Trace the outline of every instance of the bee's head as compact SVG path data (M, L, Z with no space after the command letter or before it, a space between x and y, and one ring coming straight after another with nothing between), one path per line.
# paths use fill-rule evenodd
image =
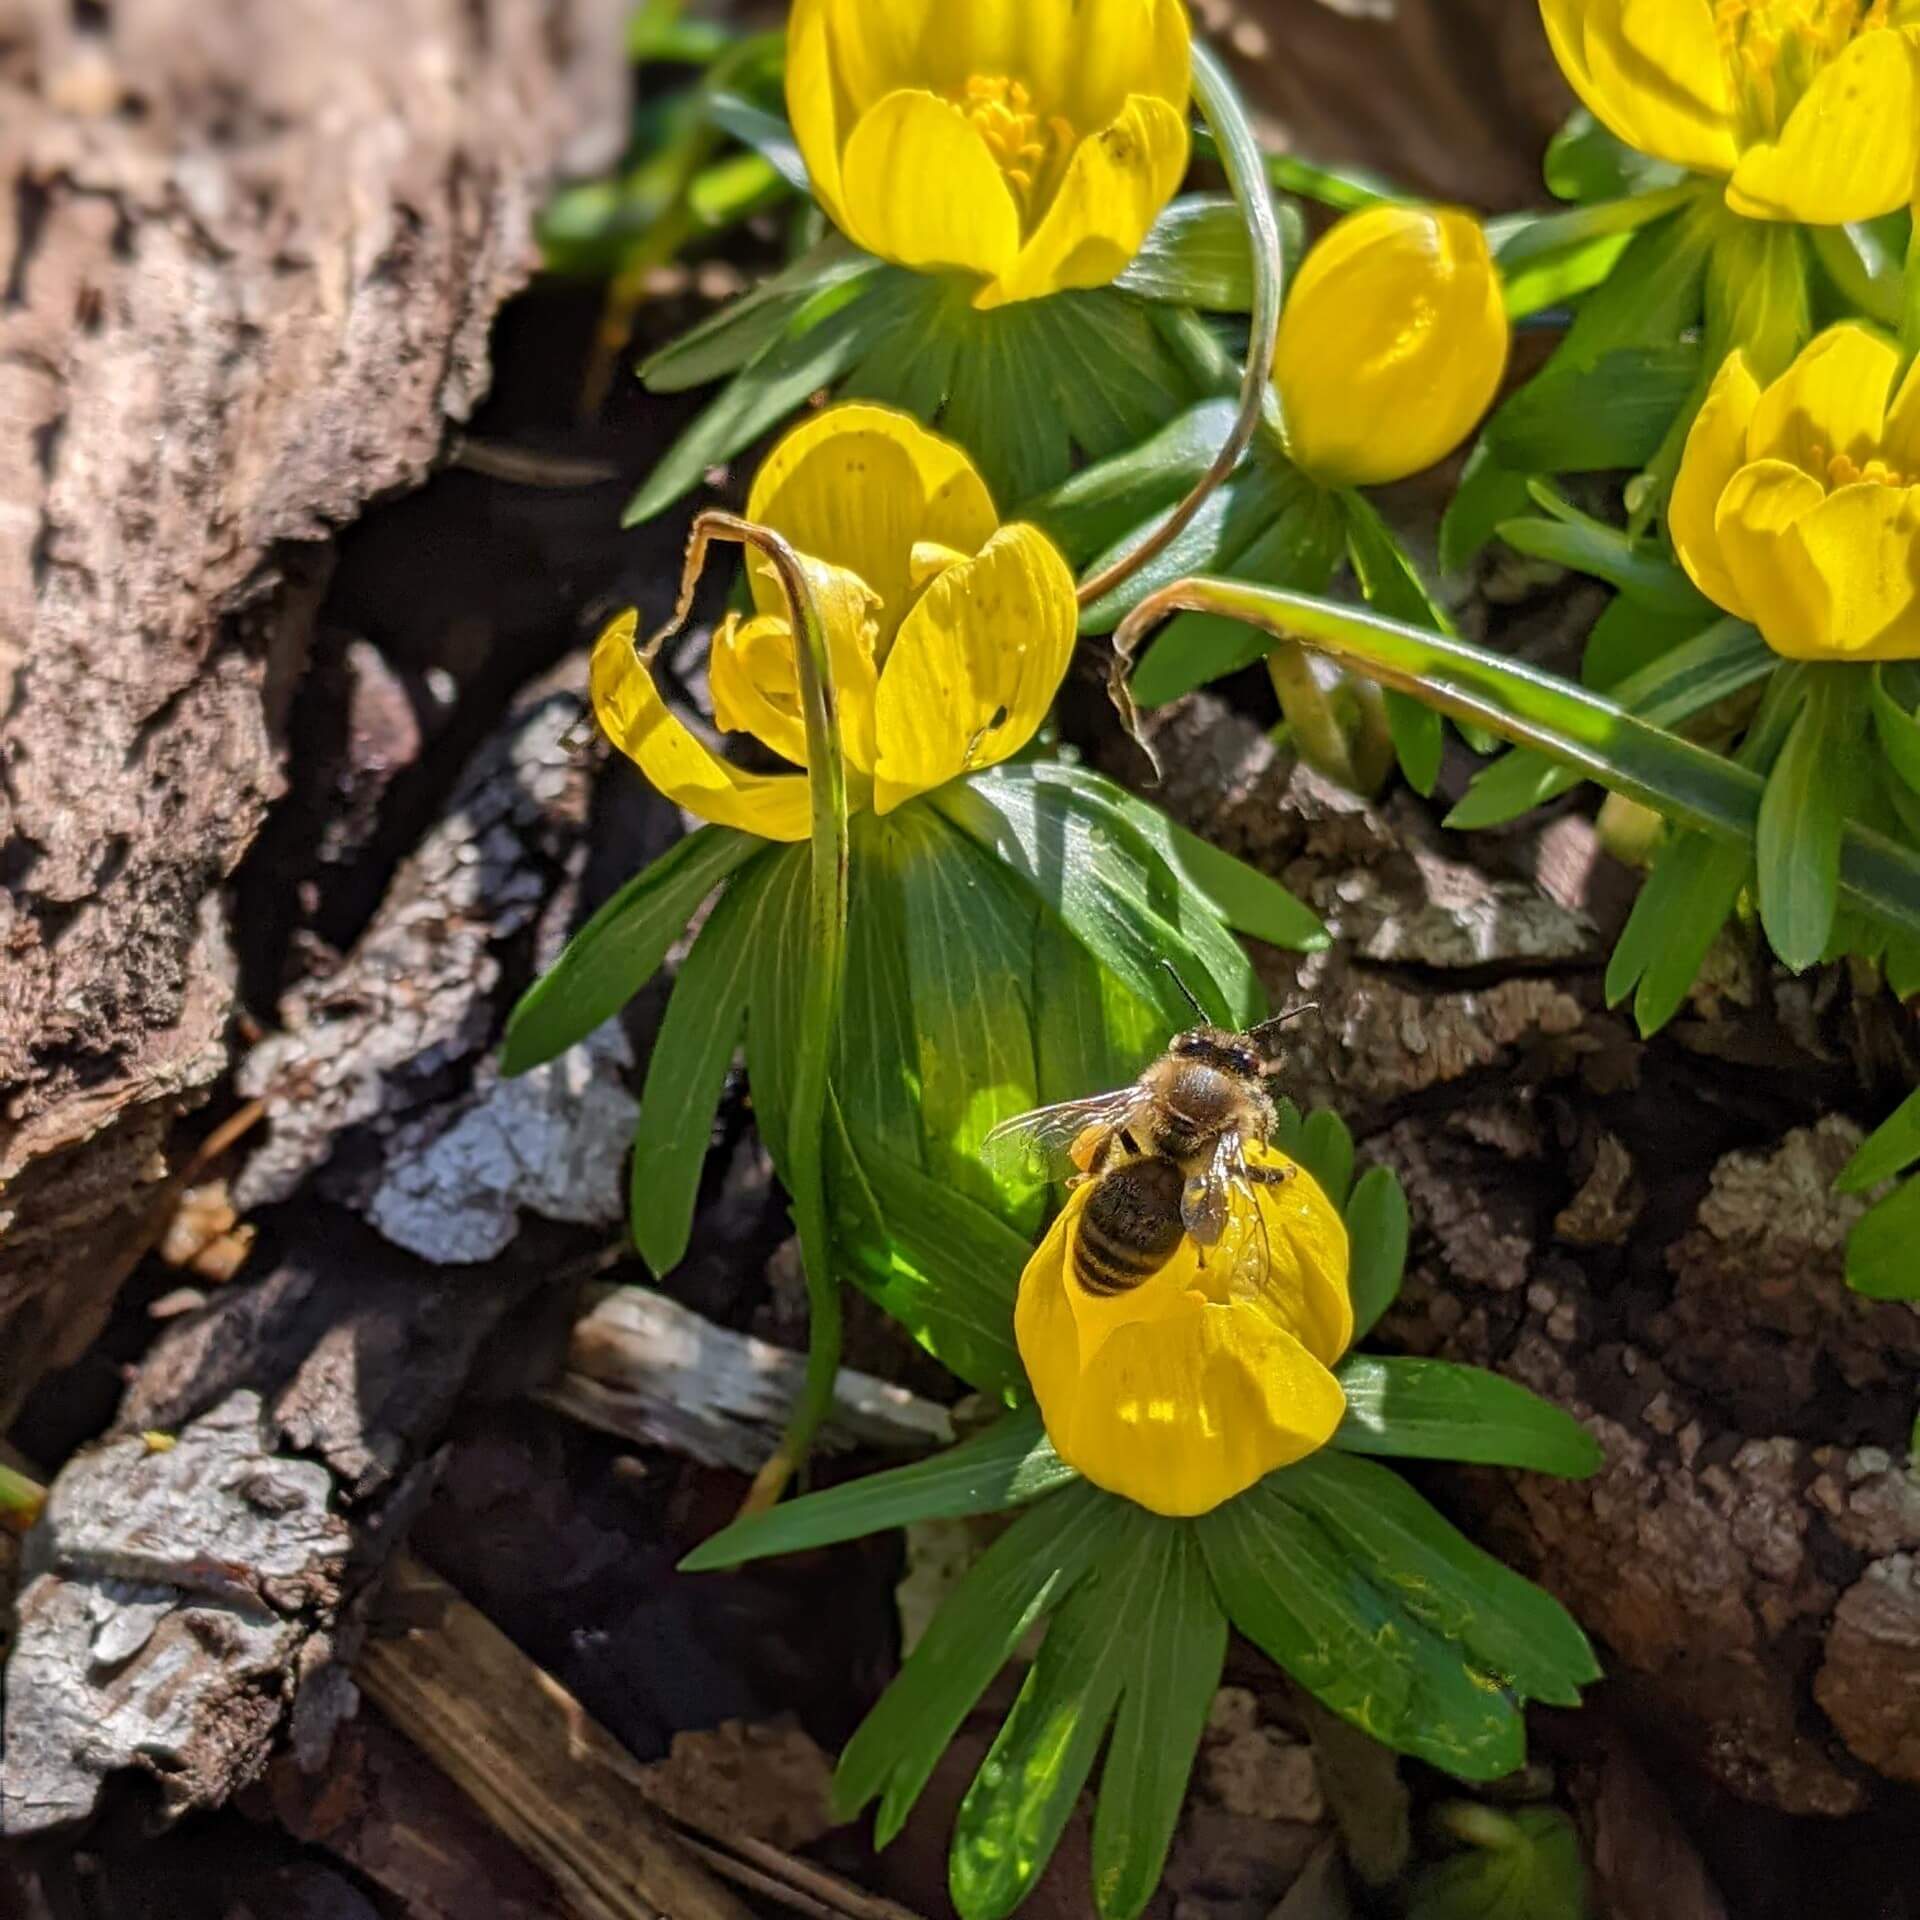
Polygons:
M1183 1032L1172 1041L1169 1050L1174 1057L1199 1062L1220 1071L1248 1078L1259 1077L1263 1064L1262 1055L1248 1036L1206 1024Z

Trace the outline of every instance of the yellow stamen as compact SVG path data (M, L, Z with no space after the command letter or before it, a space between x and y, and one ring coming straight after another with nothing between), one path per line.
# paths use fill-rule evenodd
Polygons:
M1816 75L1860 35L1890 27L1890 0L1715 0L1715 25L1745 138L1749 142L1774 139Z
M1025 225L1031 225L1044 210L1077 137L1070 123L1058 114L1042 117L1024 83L1003 75L975 75L968 77L956 100L1011 186Z

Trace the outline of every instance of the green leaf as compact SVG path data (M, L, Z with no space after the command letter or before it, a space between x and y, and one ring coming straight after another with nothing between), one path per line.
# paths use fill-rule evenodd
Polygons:
M834 384L904 320L915 316L927 300L926 283L918 276L891 269L882 269L825 286L810 295L777 341L741 370L664 454L626 508L621 525L630 528L651 519L696 485L710 468L724 462L797 409L815 391Z
M1407 1910L1407 1920L1587 1920L1589 1912L1585 1869L1578 1836L1568 1817L1552 1807L1527 1807L1510 1814L1479 1807L1469 1809L1478 1845L1422 1871Z
M1920 1089L1910 1095L1862 1144L1833 1183L1839 1192L1863 1192L1903 1172L1920 1158Z
M1694 611L1660 614L1624 596L1614 596L1590 629L1582 655L1581 683L1597 691L1609 692L1631 675L1651 665L1701 631L1701 620Z
M1520 318L1605 283L1616 270L1635 234L1701 197L1697 183L1684 182L1676 186L1561 212L1516 216L1488 224L1488 236L1506 288L1507 310L1511 318Z
M1130 610L1155 589L1195 573L1231 571L1237 558L1278 521L1289 496L1290 483L1261 458L1249 458L1209 498L1171 542L1121 585L1082 610L1081 632L1096 635L1110 632ZM1114 560L1132 549L1149 529L1144 523L1120 538L1084 571L1096 577Z
M1184 888L1111 795L1110 784L1077 770L1034 763L996 768L950 783L930 798L935 809L1008 866L1141 1001L1161 1008L1171 1030L1186 1022L1187 1012L1163 966L1170 959L1216 1020L1237 1028L1259 1004L1259 987L1244 953L1207 905Z
M1689 616L1700 626L1716 618L1717 612L1672 560L1659 550L1595 521L1529 517L1501 522L1497 536L1520 553L1608 581L1635 602L1657 613Z
M656 1278L672 1270L685 1256L715 1114L746 1016L748 971L759 943L777 934L766 922L767 877L775 868L769 863L752 866L728 887L701 930L681 968L648 1062L631 1159L629 1221L634 1243Z
M1274 521L1232 560L1230 570L1235 578L1317 594L1325 591L1344 548L1344 522L1337 498L1308 482L1298 481L1289 489ZM1262 659L1272 643L1263 635L1240 622L1185 612L1163 627L1133 672L1130 687L1140 705L1159 705Z
M1461 1652L1409 1614L1313 1517L1282 1495L1283 1471L1195 1522L1214 1585L1232 1623L1327 1706L1383 1743L1467 1778L1496 1778L1524 1760L1524 1723L1509 1696L1463 1658Z
M1357 491L1347 490L1341 495L1350 560L1368 603L1390 618L1442 632L1453 632L1452 622L1430 594L1408 555L1369 501ZM1430 796L1436 783L1445 741L1439 713L1390 689L1386 697L1388 721L1401 772L1417 793Z
M1808 669L1806 699L1768 776L1759 814L1756 850L1760 915L1774 952L1796 972L1818 963L1826 951L1838 904L1840 844L1848 813L1856 803L1854 772L1860 766L1865 688L1856 668L1833 666Z
M1684 169L1648 157L1621 141L1582 108L1576 110L1549 143L1543 163L1543 177L1550 192L1560 199L1582 203L1598 202L1644 190L1669 188L1684 179Z
M1628 711L1653 724L1670 728L1769 677L1779 660L1753 627L1737 619L1725 618L1667 651L1610 687L1611 696ZM1542 753L1520 748L1478 773L1444 824L1461 831L1499 824L1578 785L1578 776Z
M1232 428L1238 404L1233 398L1212 398L1192 405L1139 445L1088 466L1051 491L1026 502L1015 517L1040 526L1076 568L1158 518L1188 493L1210 466Z
M1183 1804L1192 1768L1223 1669L1228 1626L1211 1586L1197 1539L1189 1526L1169 1524L1154 1528L1152 1549L1160 1562L1143 1582L1137 1603L1114 1645L1122 1670L1120 1704L1102 1774L1093 1828L1093 1872L1096 1906L1104 1920L1135 1920L1156 1890Z
M640 377L650 391L662 393L686 390L738 371L772 346L808 299L823 289L875 274L881 264L861 252L835 230L801 258L653 354L640 367Z
M799 193L810 194L813 186L789 124L783 116L765 110L736 93L718 92L707 97L706 114L711 123L760 155L773 166L785 183Z
M1890 222L1881 220L1805 229L1815 256L1848 307L1857 310L1891 331L1899 331L1904 315L1904 270L1906 247L1905 239L1887 228L1899 225L1899 215Z
M879 829L898 892L898 925L904 936L917 1076L919 1123L929 1174L998 1209L1023 1229L1037 1228L1045 1196L1044 1184L997 1182L979 1160L984 1135L998 1122L1035 1106L1038 1096L1033 1036L1032 967L1038 905L1030 889L930 807L908 805L887 816Z
M1351 1182L1355 1148L1351 1133L1337 1112L1322 1107L1307 1117L1293 1156L1325 1193L1336 1209L1344 1209Z
M502 1072L514 1076L553 1058L587 1036L622 1007L654 975L702 902L731 874L768 848L766 842L731 829L707 825L684 838L618 891L571 940L556 963L518 1001L508 1019L501 1055Z
M763 937L751 948L748 987L747 1068L758 1132L783 1182L789 1184L790 1150L785 1128L802 1036L807 936L805 927L811 850L804 842L778 848L766 862Z
M1187 608L1235 617L1321 650L1387 684L1413 691L1454 719L1487 727L1511 741L1550 750L1586 775L1685 826L1751 844L1763 786L1756 771L1647 724L1604 697L1561 681L1556 675L1449 636L1425 632L1355 608L1234 581L1204 579L1186 582L1180 598ZM1842 840L1841 886L1848 899L1902 933L1920 933L1920 853L1869 826L1848 822ZM1743 758L1763 726L1765 702L1741 749ZM1790 676L1777 672L1769 682L1768 701Z
M921 1521L999 1512L1023 1505L1076 1479L1045 1437L1037 1410L1029 1405L1003 1415L986 1430L930 1458L791 1500L766 1512L737 1520L695 1548L680 1564L681 1572L707 1572L773 1556L820 1548Z
M1303 952L1324 951L1331 939L1320 919L1281 884L1239 858L1220 849L1124 789L1095 777L1069 773L1069 779L1098 781L1094 790L1119 810L1183 885L1205 900L1224 925L1278 947Z
M1280 1496L1318 1523L1365 1571L1367 1578L1430 1631L1457 1646L1479 1669L1522 1697L1565 1706L1579 1704L1579 1687L1600 1677L1600 1670L1585 1634L1554 1598L1468 1541L1399 1475L1375 1462L1344 1453L1323 1450L1274 1476L1271 1483Z
M875 1824L875 1844L884 1846L897 1835L947 1744L1031 1626L1068 1594L1110 1541L1115 1502L1080 1482L1029 1508L981 1557L940 1607L918 1646L842 1752L833 1787L834 1807L848 1820L876 1796L881 1800Z
M1134 259L1113 284L1120 290L1149 300L1175 303L1204 311L1244 313L1253 305L1254 276L1246 221L1230 195L1188 195L1170 202L1148 233ZM1289 281L1302 251L1304 227L1297 209L1288 204L1275 208L1281 231L1286 275Z
M1010 1401L1024 1391L1025 1379L1013 1338L1013 1310L1021 1275L1033 1249L1030 1241L990 1208L971 1199L888 1146L846 1123L835 1105L829 1161L836 1234L852 1267L849 1276L948 1368L983 1393Z
M1920 1243L1920 1178L1910 1179L1869 1210L1853 1227L1846 1248L1846 1273L1849 1286L1864 1297L1885 1300L1920 1299L1920 1259L1915 1256Z
M1531 503L1527 475L1507 469L1496 459L1483 434L1469 454L1459 483L1442 519L1438 553L1443 572L1451 574L1464 572L1493 537L1499 523L1525 514Z
M1696 384L1702 356L1697 344L1656 347L1621 347L1605 353L1590 365L1546 372L1515 393L1488 424L1485 438L1495 458L1512 469L1566 473L1638 468L1651 458Z
M1791 223L1727 219L1717 225L1706 287L1706 336L1717 356L1741 349L1763 387L1780 376L1813 333L1803 229Z
M1349 1289L1354 1315L1354 1341L1363 1340L1398 1296L1403 1279L1411 1225L1404 1188L1390 1169L1374 1165L1361 1175L1346 1204L1345 1219L1350 1241Z
M1024 1898L1047 1864L1096 1757L1127 1674L1114 1649L1133 1647L1161 1627L1169 1577L1182 1568L1184 1553L1178 1527L1111 1498L1102 1553L1054 1612L1040 1650L1011 1711L959 1808L950 1859L950 1892L962 1920L1001 1920ZM1164 1850L1166 1838L1154 1833L1112 1832L1119 1864L1137 1874L1144 1863L1127 1858L1131 1848ZM1224 1649L1223 1623L1201 1580L1197 1621L1215 1648ZM1186 1758L1198 1744L1198 1722Z
M1871 705L1875 732L1889 765L1910 790L1920 793L1920 720L1894 697L1887 687L1883 666L1875 664L1871 673Z
M1570 1415L1511 1380L1480 1368L1427 1359L1355 1354L1336 1369L1348 1401L1347 1413L1331 1444L1351 1453L1458 1461L1521 1468L1576 1478L1588 1477L1604 1463L1601 1448L1589 1431Z
M1610 957L1604 989L1609 1006L1635 994L1635 1019L1643 1037L1658 1031L1679 1010L1708 952L1734 908L1753 865L1749 846L1693 832L1673 834L1659 852Z

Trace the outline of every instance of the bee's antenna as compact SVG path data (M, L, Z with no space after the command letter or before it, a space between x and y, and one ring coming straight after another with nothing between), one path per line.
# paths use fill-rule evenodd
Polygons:
M1319 1011L1319 1003L1302 1003L1260 1023L1251 1030L1256 1037L1271 1029L1281 1027L1309 1013Z
M1188 986L1171 961L1163 956L1160 963L1168 973L1183 996L1193 1008L1203 1024L1210 1022L1209 1017L1205 1009Z

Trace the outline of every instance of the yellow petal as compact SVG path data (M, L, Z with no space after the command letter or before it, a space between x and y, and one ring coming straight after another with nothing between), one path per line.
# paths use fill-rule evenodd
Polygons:
M876 706L875 808L881 814L969 769L995 764L1026 745L1045 715L1071 658L1078 618L1071 572L1055 547L1034 527L1016 524L997 531L975 558L949 567L933 581L901 627L879 678Z
M1798 521L1792 532L1826 588L1827 622L1812 657L1867 661L1920 658L1920 488L1901 488L1865 483L1842 488Z
M1723 492L1716 512L1715 531L1720 553L1741 598L1770 646L1785 657L1821 658L1828 621L1827 593L1800 543L1791 537L1796 524L1823 502L1825 490L1798 467L1780 459L1764 459L1739 470Z
M1183 110L1188 99L1190 28L1181 0L897 0L827 0L835 70L856 115L895 90L918 88L957 98L970 77L1014 79L1025 85L1040 116L1065 115L1081 133L1111 121L1131 93L1149 94Z
M611 742L635 761L660 792L703 819L778 841L796 841L809 837L810 803L806 777L800 774L767 776L745 772L722 761L667 709L650 672L635 652L636 615L630 611L609 624L596 642L591 663L591 692L596 713Z
M1375 484L1404 477L1439 460L1463 441L1492 401L1503 375L1511 336L1497 276L1479 222L1459 211L1398 205L1372 208L1339 221L1307 255L1283 313L1274 366L1291 453L1301 468L1329 485Z
M1009 186L979 133L955 104L924 90L906 89L886 95L860 118L843 150L841 190L845 232L860 245L890 261L915 269L968 271L992 278L1010 266L1020 249L1020 221Z
M1754 410L1747 442L1749 458L1788 460L1826 485L1831 457L1842 453L1862 465L1878 451L1889 393L1900 361L1894 347L1861 326L1848 323L1831 327L1807 345L1784 374L1763 392Z
M987 487L963 450L894 409L850 403L828 409L801 423L778 444L760 468L750 491L746 517L780 533L803 554L858 577L879 597L877 655L882 660L916 589L911 557L916 543L935 543L968 555L978 552L998 524ZM764 612L785 613L785 601L766 561L753 557L749 569L755 604Z
M1114 1296L1090 1295L1072 1274L1072 1240L1094 1186L1077 1189L1023 1274L1016 1310L1016 1338L1054 1447L1093 1482L1165 1514L1203 1513L1275 1469L1325 1445L1344 1412L1344 1396L1327 1367L1351 1338L1346 1232L1324 1194L1306 1175L1298 1174L1284 1186L1260 1188L1257 1202L1271 1249L1271 1273L1259 1287L1247 1284L1235 1250L1254 1225L1244 1198L1237 1194L1227 1232L1206 1257L1186 1238L1166 1265L1136 1288ZM1251 1147L1250 1161L1290 1168L1282 1155Z
M805 726L799 700L791 629L785 617L760 615L744 621L730 613L713 635L709 656L709 686L715 725L722 731L748 733L798 767L806 766Z
M1550 43L1566 78L1596 119L1629 144L1664 159L1705 172L1726 174L1736 161L1728 88L1709 0L1542 0L1541 10Z
M1004 272L975 295L974 307L985 310L1071 288L1106 286L1131 263L1146 233L1177 189L1188 162L1188 134L1185 116L1158 98L1134 94L1112 122L1076 146L1060 186L1034 233Z
M1737 470L1745 464L1748 430L1761 391L1742 354L1736 352L1724 361L1691 428L1668 509L1668 528L1678 557L1695 584L1721 607L1745 619L1752 616L1721 556L1714 522L1721 496Z
M1818 72L1793 109L1777 141L1749 146L1740 156L1727 191L1727 203L1736 213L1755 218L1830 225L1876 217L1910 203L1920 174L1920 31L1880 29L1864 31Z
M1920 479L1920 358L1916 358L1903 379L1890 407L1882 430L1881 451L1890 466L1909 477Z
M846 227L841 205L839 148L843 133L853 117L837 86L830 49L830 0L795 0L788 23L785 89L790 121L816 197L835 224Z

